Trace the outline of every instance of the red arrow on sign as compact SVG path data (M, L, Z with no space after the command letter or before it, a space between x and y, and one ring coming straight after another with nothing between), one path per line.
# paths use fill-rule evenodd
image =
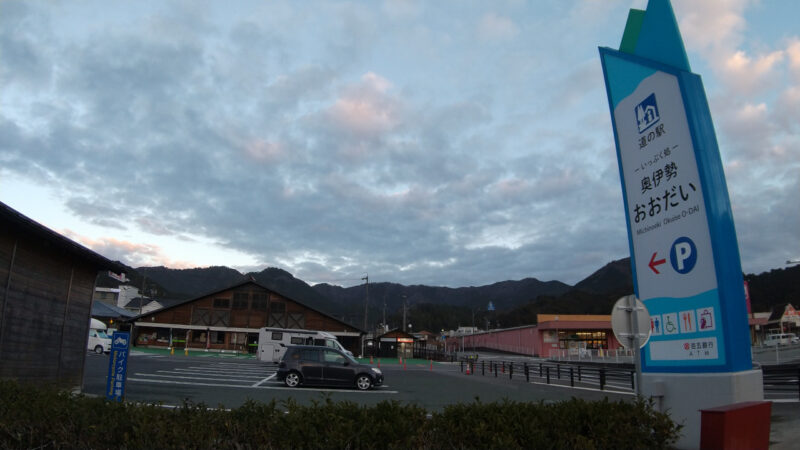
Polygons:
M656 266L666 263L666 259L655 260L656 256L657 256L657 252L654 252L648 265L651 270L656 274L660 274L661 273L657 270Z

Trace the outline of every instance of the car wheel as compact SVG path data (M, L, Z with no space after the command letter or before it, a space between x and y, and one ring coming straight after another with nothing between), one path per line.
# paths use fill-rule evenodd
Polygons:
M356 387L360 390L367 390L371 388L372 386L372 381L370 377L362 374L357 377L356 382Z
M104 351L103 347L101 345L97 345L94 349L94 352L98 354L102 354Z
M289 387L297 387L301 382L301 377L299 373L295 372L291 372L286 375L286 376L284 380L285 385Z

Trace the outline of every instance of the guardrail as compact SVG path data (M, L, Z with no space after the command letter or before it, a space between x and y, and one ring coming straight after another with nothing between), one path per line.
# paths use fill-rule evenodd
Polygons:
M782 365L761 365L763 377L763 384L765 392L780 394L797 394L800 400L800 364L786 364Z
M617 349L549 349L547 358L559 361L571 361L584 362L582 361L597 362L632 363L633 352L630 349L621 348Z
M597 365L562 364L557 362L531 362L482 360L480 361L460 361L460 368L462 372L474 375L504 377L532 382L583 387L597 387L601 390L612 388L618 390L635 391L635 370L626 368L620 368Z
M505 377L511 380L523 380L530 382L552 384L575 387L597 387L601 390L612 389L635 393L635 369L628 367L612 367L601 364L579 364L555 361L525 362L505 360L461 360L459 364L461 372L482 376ZM800 397L800 363L779 365L762 365L764 393L782 394Z

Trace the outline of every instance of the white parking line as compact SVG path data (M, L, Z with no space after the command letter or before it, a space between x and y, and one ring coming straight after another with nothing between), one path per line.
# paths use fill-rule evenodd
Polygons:
M597 388L582 387L556 384L551 384L531 381L530 384L545 386L558 387L563 388L583 390L599 392L620 394L629 395L635 396L636 394L630 391L619 391L607 389L601 390Z
M231 378L220 378L198 377L187 376L171 375L154 374L146 373L136 373L135 376L154 377L158 377L174 379L192 379L203 380L226 381L234 381L246 383L250 383L252 380L237 379Z
M267 381L269 381L276 377L276 375L278 374L274 373L273 374L266 378L265 378L258 382L252 385L254 387L260 386L262 384Z
M206 375L233 376L239 376L243 378L261 379L263 376L263 374L255 375L236 374L232 374L229 372L207 371L193 370L176 368L171 371L167 370L159 370L158 373L170 373L183 374Z
M158 380L134 378L128 378L127 381L132 381L136 382L162 384L169 384L216 387L243 388L254 389L280 390L301 391L336 392L352 393L375 394L397 394L399 391L377 390L377 389L365 391L350 389L337 389L315 388L309 388L305 387L299 388L292 388L280 386L265 386L235 385L216 383L209 383L187 382L167 380Z

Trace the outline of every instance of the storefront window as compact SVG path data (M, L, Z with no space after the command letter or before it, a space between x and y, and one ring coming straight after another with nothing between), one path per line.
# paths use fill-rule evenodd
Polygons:
M607 348L607 335L605 331L599 331L589 330L585 331L581 330L570 330L566 331L559 331L558 335L559 343L559 348L564 349L574 349L578 348L593 349Z

